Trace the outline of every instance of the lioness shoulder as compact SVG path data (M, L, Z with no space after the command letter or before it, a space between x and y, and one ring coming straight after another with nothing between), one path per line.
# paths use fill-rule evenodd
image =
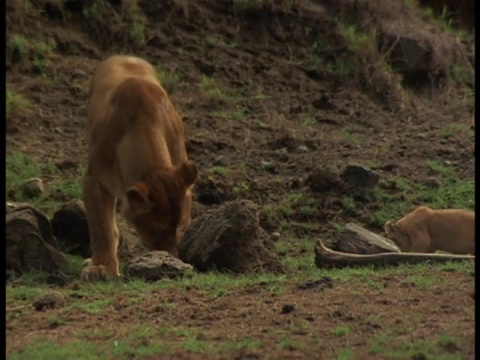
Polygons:
M413 252L432 253L438 250L449 252L455 254L475 254L475 215L472 211L461 209L453 209L435 210L425 206L420 206L396 222L387 221L384 226L387 237L396 243L403 252Z

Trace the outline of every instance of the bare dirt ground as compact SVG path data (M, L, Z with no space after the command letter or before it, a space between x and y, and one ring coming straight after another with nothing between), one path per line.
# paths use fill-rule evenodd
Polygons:
M356 220L379 232L381 225L371 220L381 203L359 199L355 209L344 210L339 192L314 193L303 183L317 166L342 170L349 162L376 169L381 176L397 176L416 184L428 184L433 176L427 160L454 166L458 178L474 179L474 140L472 134L461 130L445 136L445 129L453 123L471 127L474 99L461 87L441 85L402 92L389 82L389 74L378 75L377 66L352 52L334 19L342 13L327 1L302 2L302 6L280 1L253 2L254 7L240 7L244 2L188 1L138 1L147 32L140 46L122 35L125 29L114 30L115 21L85 20L86 13L78 1L67 1L61 6L52 1L7 2L7 38L19 33L28 39L54 39L56 48L43 65L32 66L29 58L15 63L7 53L7 87L25 96L33 106L30 112L18 112L7 124L7 155L17 150L31 155L40 163L50 161L71 165L58 168L66 174L86 164L85 111L90 77L99 61L112 53L124 52L142 56L165 71L170 80L166 86L186 125L188 154L201 170L195 199L209 206L237 198L248 198L263 206L262 225L268 232L279 231L293 245L298 237L333 239L338 235L334 225ZM201 328L204 343L221 344L247 336L262 341L259 348L204 354L173 347L167 358L281 359L332 358L343 348L353 350L355 359L386 358L369 352L375 337L396 328L392 342L432 341L437 334L450 334L460 340L457 345L443 348L444 354L456 354L465 359L474 359L474 278L462 272L438 272L443 280L427 290L413 285L401 274L380 276L381 289L365 284L334 283L330 290L302 290L291 280L282 295L272 293L266 284L231 291L215 299L195 287L184 292L174 288L146 294L143 300L131 306L122 295L113 295L113 303L96 316L74 309L62 311L63 323L53 327L46 312L10 317L7 323L7 353L21 349L37 334L61 344L67 342L72 334L102 327L111 341L122 339L131 324L141 323L152 328ZM372 21L393 19L433 33L445 31L408 9L402 1L391 1L392 7L379 7L385 2L377 1L378 9L363 6L348 14L350 22L363 21L371 14ZM293 194L301 194L305 203L295 202L288 214L273 212ZM342 336L331 331L344 324L355 331ZM281 315L282 305L294 304L295 310ZM168 333L157 336L169 340L174 345L178 338ZM158 307L159 299L176 305L171 307ZM326 45L325 53L318 53L320 38ZM423 359L420 350L413 349L412 358ZM313 211L304 211L309 199L313 199ZM129 17L119 11L117 21ZM302 256L300 250L283 255ZM91 342L105 340L92 335ZM349 70L339 68L348 61ZM119 2L111 2L116 10Z

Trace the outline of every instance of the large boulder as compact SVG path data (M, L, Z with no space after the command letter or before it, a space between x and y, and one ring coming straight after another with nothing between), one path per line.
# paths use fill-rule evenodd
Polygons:
M199 271L215 270L237 273L262 270L278 273L285 273L284 269L276 255L272 240L259 225L257 205L250 200L235 200L221 205L197 215L186 232L183 240L179 246L179 256L183 261L193 265Z
M47 217L41 212L35 208L27 204L13 203L7 203L6 210L6 269L21 272L34 269L50 272L55 271L63 267L66 263L66 258L58 249L58 245Z
M61 207L58 211L54 213L51 223L54 234L58 241L60 248L65 252L72 255L78 255L85 258L91 257L91 253L89 240L88 225L86 214L83 202L80 200L72 200Z

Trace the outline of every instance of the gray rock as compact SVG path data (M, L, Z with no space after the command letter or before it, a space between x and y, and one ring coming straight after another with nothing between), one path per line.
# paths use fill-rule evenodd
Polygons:
M76 255L85 258L91 257L91 253L89 240L88 225L83 201L79 200L73 200L61 206L61 209L54 213L51 223L54 234L58 241L60 249L64 252L72 255Z
M339 180L338 175L335 170L327 167L320 167L313 170L308 176L305 181L305 183L312 191L317 192L325 192L337 190L341 188L341 184Z
M6 270L13 270L20 273L29 270L34 269L46 271L55 271L62 268L66 263L66 258L58 249L58 245L47 217L41 212L29 205L10 203L9 210L6 215Z
M32 303L32 306L38 311L43 311L41 310L63 307L65 306L65 300L64 296L60 293L55 291L50 291L52 292L45 293L36 297Z
M125 274L128 276L141 278L150 281L160 280L166 278L175 278L183 276L189 271L194 270L192 266L183 262L164 251L151 251L135 258L126 265Z
M399 253L400 249L390 240L378 234L372 232L354 223L347 223L344 231L333 248L333 250L346 253L363 255L367 254L390 253Z
M44 191L44 187L42 179L38 178L30 178L23 183L21 187L21 191L23 195L27 198L33 198L37 197L43 193Z
M381 37L381 41L384 47L390 49L387 53L386 60L399 72L405 74L428 74L429 71L432 64L432 45L428 39L413 33L409 34L400 34L397 29L392 27L392 29L384 28Z
M179 245L179 255L182 260L193 265L198 271L206 271L214 269L236 273L244 273L261 270L284 274L285 270L277 257L272 240L259 225L257 205L250 200L234 200L210 209L196 217L186 231L184 238Z
M356 188L372 188L376 186L379 181L379 175L373 171L369 169L359 165L347 165L342 174L341 173L341 177L344 182L351 187Z

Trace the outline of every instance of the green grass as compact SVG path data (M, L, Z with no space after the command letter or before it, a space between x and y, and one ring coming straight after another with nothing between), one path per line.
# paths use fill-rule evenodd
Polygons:
M214 78L206 76L207 75L202 75L200 79L199 86L200 90L204 92L208 95L214 98L228 102L232 101L235 97L223 89Z
M157 67L156 72L161 84L165 88L168 93L173 92L176 86L182 82L182 76L180 72L175 70L173 71L168 71L162 68L158 68Z
M132 41L138 46L144 45L146 41L147 35L147 30L145 25L142 21L136 20L134 20L130 26L129 29L129 34Z
M361 144L361 141L359 137L354 133L348 130L344 129L341 133L344 140L345 140L348 142L355 144Z
M80 167L72 173L66 174L59 173L51 161L40 162L32 156L21 152L16 151L11 153L6 156L6 190L7 200L23 202L28 202L35 206L49 214L58 209L65 202L56 200L61 193L61 197L69 200L82 198L82 182L83 168ZM24 194L20 190L20 186L28 179L34 177L39 177L45 182L45 192L35 198L31 199L25 198Z
M367 221L370 225L382 227L387 220L396 220L404 216L416 207L420 205L425 205L435 209L454 208L461 208L474 210L475 204L475 184L474 179L467 179L458 177L454 166L444 164L436 160L428 160L423 165L438 179L440 184L438 188L427 184L419 183L414 183L404 178L391 176L386 179L380 180L380 183L374 191L374 195L380 204L378 209ZM387 191L383 189L389 182L394 182L396 185L396 190L392 191Z
M34 59L39 59L44 60L48 59L53 56L56 45L55 41L53 39L50 39L46 40L36 40L33 44L33 55Z
M405 332L400 329L387 329L375 333L372 338L369 348L369 354L374 355L382 355L386 358L393 359L409 359L415 356L423 356L423 358L431 358L447 360L464 359L461 355L457 353L460 348L458 339L447 334L439 335L435 341L431 341L419 340L415 341L401 340L398 335ZM407 334L412 329L407 329Z
M24 36L17 34L12 36L7 45L7 47L10 51L11 53L11 57L13 62L19 62L25 58L27 54L28 51L27 46L27 41Z
M315 118L311 117L312 116L305 115L300 118L300 124L304 126L312 126L316 124L317 123Z
M35 359L39 360L56 359L72 359L81 360L86 359L101 358L103 352L101 348L95 344L87 341L74 341L62 346L50 341L43 342L43 340L30 345L27 345L23 351L9 354L8 358L12 360L26 360Z
M229 170L227 167L221 166L217 166L213 167L213 173L216 174L223 176L226 176L228 174Z
M8 52L13 63L21 63L25 66L34 70L39 73L43 73L50 64L53 57L55 55L56 43L52 38L40 38L26 39L24 36L16 34L11 37L7 45Z
M449 139L457 134L464 134L470 136L474 136L474 131L471 129L469 125L460 123L454 123L447 125L443 130L443 136L445 139Z
M21 94L7 88L6 91L6 119L8 123L10 120L19 116L27 115L31 112L32 106L28 99L27 99Z
M333 334L340 337L345 336L352 332L352 330L350 327L343 325L337 327L330 331L333 333Z
M346 360L355 359L354 352L352 349L346 348L342 348L337 351L335 359L338 360Z
M79 309L88 316L96 316L108 310L113 304L116 297L129 300L131 305L144 300L146 296L157 296L167 289L174 289L187 295L193 290L202 293L207 303L230 293L249 289L256 285L260 285L272 294L278 296L290 291L287 284L329 276L337 286L362 287L363 291L358 291L358 296L367 296L379 291L379 285L385 276L402 275L402 281L413 283L426 291L444 280L438 275L448 270L471 274L475 271L472 262L435 264L401 265L383 271L370 267L335 269L320 269L314 265L312 252L314 240L306 238L298 242L278 241L277 250L304 253L299 256L281 256L282 261L290 271L287 275L276 275L268 273L257 273L238 275L219 273L214 271L206 273L194 273L189 277L152 283L137 279L132 279L93 283L81 283L72 291L72 286L56 289L68 299L66 307L48 315L45 322L52 327L62 326L71 322L67 314L73 309ZM127 328L97 327L81 330L74 341L54 346L43 338L31 339L23 351L18 351L8 354L11 359L47 359L54 355L69 358L86 342L99 344L85 348L78 358L97 358L101 353L122 358L157 356L174 351L184 351L203 354L211 354L244 349L261 349L262 340L247 336L226 342L209 339L209 331L202 327L163 326L159 327L145 324L142 320L148 318L149 314L139 314L138 321ZM383 354L388 358L402 359L420 352L445 359L458 359L452 352L460 346L458 339L441 333L431 347L425 342L409 343L399 339L397 335L409 333L401 329L389 329L387 334L378 332L373 335L369 348L370 354ZM6 282L6 308L12 308L24 305L28 306L35 297L49 289L39 271L23 275L14 282ZM298 319L289 323L287 329L278 329L276 347L282 350L305 348L308 344L303 336L310 333L310 322ZM25 321L34 310L28 307L20 311L7 312L7 321ZM334 336L347 339L353 328L344 324L330 330ZM80 259L69 256L68 274L80 270L82 263ZM159 297L156 304L162 308L171 309L178 305L175 301ZM352 359L350 349L343 348L337 352L337 359ZM449 351L450 358L444 352ZM377 324L382 320L376 319Z
M101 299L90 301L87 303L75 303L70 307L72 308L81 310L88 314L98 314L102 312L106 307L112 304L113 300L109 298L104 298L106 299Z

